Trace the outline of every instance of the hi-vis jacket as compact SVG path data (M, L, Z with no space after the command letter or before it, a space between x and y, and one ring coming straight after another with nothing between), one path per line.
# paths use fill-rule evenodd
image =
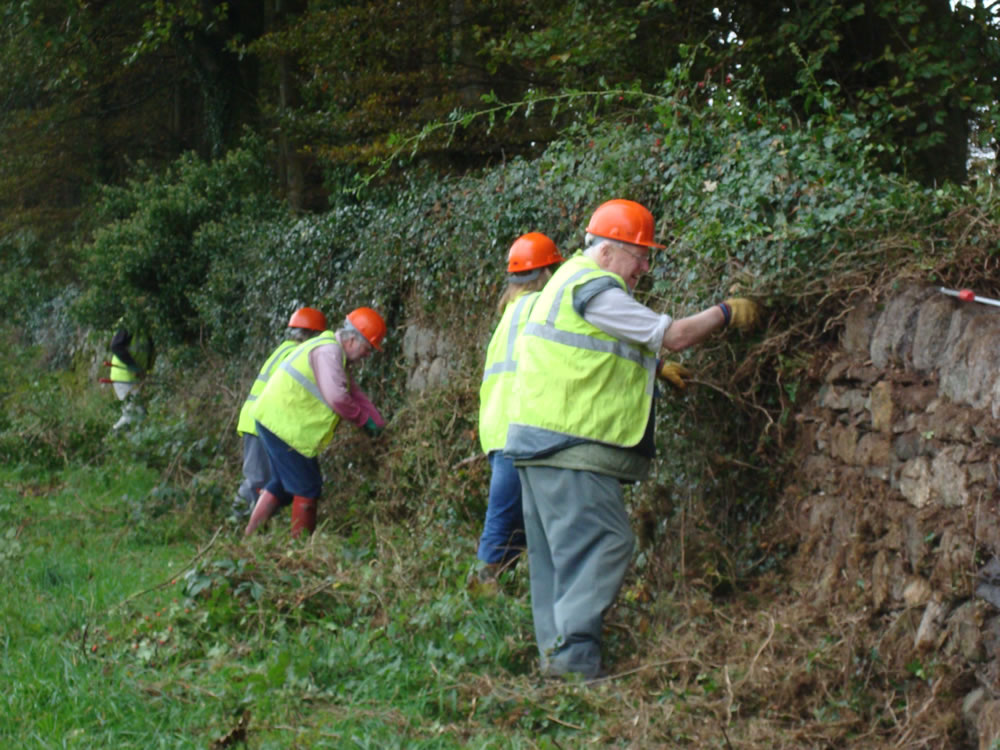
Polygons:
M109 379L114 382L131 383L140 380L140 375L134 370L132 365L139 367L145 374L152 368L155 357L155 352L151 337L143 330L132 332L124 328L120 320L116 325L112 338ZM131 357L132 361L127 363L118 354L115 350L123 352L124 356Z
M516 347L517 368L510 408L510 421L504 454L513 459L537 458L579 443L595 442L621 448L634 448L642 440L650 417L655 385L657 354L644 346L619 340L587 322L574 306L574 290L598 278L628 290L622 277L600 268L597 263L580 252L561 265L538 296Z
M300 342L293 340L286 340L281 343L269 356L261 368L240 411L237 427L237 433L256 435L255 421L253 415L253 407L275 369Z
M482 449L487 454L495 450L503 450L506 441L509 417L509 405L513 380L517 365L514 355L516 341L527 321L528 313L540 293L534 292L521 295L507 305L488 346L484 372L480 390L479 430Z
M311 350L323 345L336 344L341 350L341 362L346 367L346 355L332 331L325 331L319 335L300 344L282 361L259 395L252 413L253 418L295 450L307 457L314 457L328 445L340 420L340 415L335 412L322 396L309 360Z
M130 369L116 354L111 354L111 366L109 379L114 382L119 382L128 383L137 381L140 377Z

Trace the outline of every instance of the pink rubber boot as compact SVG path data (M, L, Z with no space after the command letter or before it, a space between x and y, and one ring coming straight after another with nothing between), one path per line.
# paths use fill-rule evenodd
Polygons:
M249 536L255 532L259 525L266 521L277 511L280 506L280 501L274 494L264 489L260 494L244 533L245 538Z

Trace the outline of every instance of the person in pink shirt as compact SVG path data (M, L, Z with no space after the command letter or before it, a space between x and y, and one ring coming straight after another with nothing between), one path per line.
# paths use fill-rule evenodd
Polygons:
M349 313L342 327L334 333L327 331L297 346L281 364L258 397L253 413L259 437L268 456L272 477L261 493L245 530L245 536L249 536L281 507L292 505L292 532L295 537L305 530L311 534L316 525L316 507L322 491L323 481L317 456L329 443L341 419L354 423L375 438L381 433L386 421L351 376L350 367L379 350L386 331L385 321L372 308L362 307Z

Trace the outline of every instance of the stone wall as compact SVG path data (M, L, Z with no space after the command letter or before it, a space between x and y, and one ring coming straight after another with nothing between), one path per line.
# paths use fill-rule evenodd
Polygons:
M799 544L797 561L818 603L846 605L870 618L873 629L907 619L906 638L896 638L894 659L932 658L966 678L959 681L964 718L981 747L990 747L1000 729L1000 620L1000 552L998 472L1000 452L1000 308L956 301L933 288L911 287L882 302L865 298L847 316L839 350L831 357L813 400L796 416L800 424L799 465L786 494Z
M445 384L452 366L447 354L454 350L445 333L417 324L411 324L406 329L403 339L403 353L407 369L407 389L418 392Z

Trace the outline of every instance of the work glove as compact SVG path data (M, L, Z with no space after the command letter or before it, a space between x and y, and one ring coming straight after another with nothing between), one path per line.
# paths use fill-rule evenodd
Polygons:
M377 425L373 419L374 418L369 417L363 427L365 431L370 437L375 438L382 434L383 428Z
M658 366L657 372L657 376L667 381L678 390L684 390L687 384L684 378L690 378L693 374L690 370L680 363L668 361L661 361Z
M725 300L722 304L728 308L729 312L727 316L727 324L742 330L748 329L754 327L758 322L760 315L760 310L758 305L753 301L747 298L739 297L733 297Z

